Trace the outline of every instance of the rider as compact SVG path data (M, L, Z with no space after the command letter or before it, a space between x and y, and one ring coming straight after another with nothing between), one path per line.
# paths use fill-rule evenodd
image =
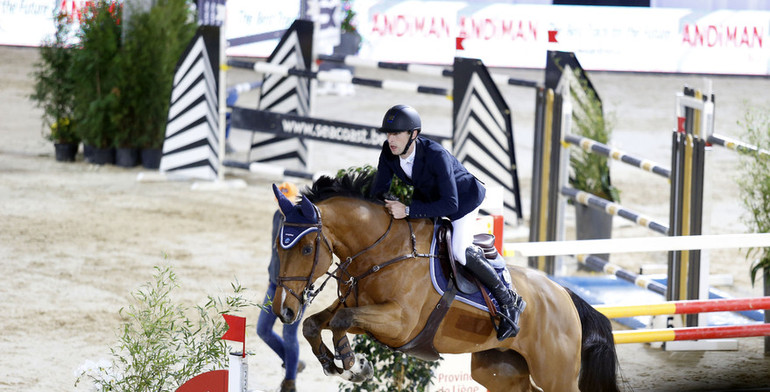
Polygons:
M479 207L485 196L485 188L460 162L438 143L419 136L421 129L421 121L416 109L406 105L396 105L389 109L384 116L380 131L387 134L379 159L377 175L370 194L377 197L388 191L394 174L404 182L413 186L413 199L409 207L398 201L385 200L386 208L394 218L431 218L448 217L453 225L452 248L455 258L478 278L481 283L491 290L499 305L501 319L496 336L500 341L519 333L518 319L526 304L518 294L508 289L492 267L486 261L482 250L473 245L474 227Z

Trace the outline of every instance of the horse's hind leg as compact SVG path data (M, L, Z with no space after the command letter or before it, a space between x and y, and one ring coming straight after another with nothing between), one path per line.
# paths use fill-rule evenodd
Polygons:
M489 392L506 391L524 392L533 390L531 385L529 369L525 360L519 353L511 350L503 351L493 349L472 354L471 365L471 372L472 378L484 386Z

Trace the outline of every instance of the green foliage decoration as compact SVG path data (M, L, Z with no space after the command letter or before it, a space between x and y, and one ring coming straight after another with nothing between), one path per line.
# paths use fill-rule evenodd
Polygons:
M63 13L54 14L55 32L53 36L46 39L40 47L40 61L35 64L35 70L33 76L35 80L34 92L29 96L43 112L43 122L49 129L45 136L49 140L56 143L73 143L78 142L79 138L75 130L74 113L74 84L70 74L70 68L73 50L67 43L72 27L67 15Z
M394 174L388 194L394 196L404 204L409 205L412 199L413 187L405 183L396 176ZM359 173L363 173L367 176L372 177L372 181L378 172L376 168L368 164L360 167L353 167L338 170L337 177L341 177L346 174ZM365 187L362 190L364 194L368 195L370 191L369 187Z
M170 267L155 267L155 273L152 280L131 294L133 302L128 308L121 308L119 313L123 320L119 334L119 344L111 349L112 361L80 369L75 385L89 380L98 391L131 392L173 391L193 377L206 371L225 368L228 356L226 343L219 338L227 331L227 326L220 314L236 312L242 308L261 305L243 297L246 289L236 282L232 284L233 294L224 300L210 296L206 304L191 309L172 300L172 292L178 287L177 276ZM196 319L190 318L189 313L197 314Z
M393 350L381 344L367 335L356 335L353 340L353 349L358 353L365 355L375 369L373 379L359 384L343 383L339 384L339 390L345 392L377 391L388 392L426 391L433 377L433 370L438 366L439 362L427 362ZM408 205L411 200L413 188L394 176L389 192L403 203ZM339 170L336 176L340 177L348 173L364 173L373 178L378 171L370 165ZM369 188L363 191L368 194Z
M770 115L767 110L751 109L746 112L743 120L739 123L745 130L744 140L748 143L758 147L757 151L740 148L742 172L737 181L740 190L743 203L747 210L747 215L743 219L751 230L758 233L770 233ZM752 261L750 273L753 285L757 276L763 269L766 281L770 280L770 248L751 248L747 250L746 257Z
M607 145L612 133L613 120L604 115L602 104L594 90L588 86L587 79L581 70L575 69L574 76L578 83L571 86L570 91L574 105L572 119L573 123L572 132L576 135L585 137ZM607 157L602 155L588 152L576 146L571 146L570 159L571 171L569 179L570 185L576 189L584 191L610 201L620 202L620 191L610 182L610 170Z
M353 347L356 352L365 355L375 369L373 378L359 384L339 383L339 392L361 392L365 391L390 392L425 392L432 382L434 374L433 370L439 365L439 361L431 362L421 360L393 350L379 343L367 335L356 335L353 341Z
M98 0L94 3L88 2L83 9L80 29L76 34L79 40L73 52L70 72L74 85L74 113L77 123L77 130L84 143L99 148L108 148L113 146L115 134L117 133L116 117L120 102L119 78L120 74L120 59L118 55L121 48L121 31L120 22L123 6L103 0Z
M356 16L356 12L352 8L352 0L342 0L343 19L341 23L341 29L343 33L357 33L357 29L354 23L354 20Z
M149 11L144 12L135 8L131 8L131 17L125 25L125 37L120 55L120 107L116 119L119 131L113 144L117 147L159 148L163 145L174 72L178 59L195 33L197 26L190 0L157 0ZM133 6L132 2L125 6Z

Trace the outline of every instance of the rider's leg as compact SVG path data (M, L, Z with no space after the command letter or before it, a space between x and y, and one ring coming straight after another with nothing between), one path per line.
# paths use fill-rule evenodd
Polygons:
M476 246L471 246L466 251L466 268L472 272L479 280L482 284L489 288L492 294L498 302L501 321L498 326L497 335L498 340L503 340L517 335L519 331L518 323L520 314L526 305L522 298L515 292L511 290L501 281L493 267L486 261L482 250Z
M524 310L526 304L518 294L509 290L486 260L481 249L473 245L473 236L478 210L475 210L461 218L453 221L452 248L455 258L476 276L482 284L489 288L498 303L502 320L498 328L497 339L502 340L508 337L515 336L519 330L518 322L520 313Z
M475 232L478 209L475 209L461 218L452 221L452 244L451 244L454 257L461 265L466 265L466 250L468 247L473 245L473 240Z

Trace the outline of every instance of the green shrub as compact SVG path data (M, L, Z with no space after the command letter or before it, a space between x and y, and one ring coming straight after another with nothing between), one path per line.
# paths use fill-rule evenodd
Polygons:
M131 17L126 26L127 30L120 55L121 61L121 70L119 81L121 94L119 115L117 119L119 131L114 143L116 147L160 148L163 144L174 73L177 61L195 33L197 27L191 5L189 0L158 0L148 12L132 9Z
M70 72L73 49L69 47L67 42L71 29L71 24L66 14L60 13L54 15L55 31L54 35L44 41L40 48L40 61L35 64L35 70L33 74L35 80L34 91L30 96L37 106L43 110L43 122L49 129L45 136L51 141L57 143L71 143L79 141L74 125L74 85Z
M115 136L117 132L116 117L120 102L119 76L120 72L120 59L118 55L121 44L121 32L120 21L123 7L104 0L98 0L94 3L88 3L83 9L83 16L77 36L79 42L73 52L70 72L74 85L74 113L77 123L77 130L84 143L99 148L108 148L113 146Z
M576 135L585 137L607 145L612 133L612 121L604 116L602 104L595 92L588 84L581 70L577 69L573 71L578 84L570 87L573 105L573 114L572 119L573 123L572 132ZM570 159L571 171L569 181L570 185L576 189L590 193L610 201L619 202L620 198L619 190L610 183L610 170L607 157L594 153L590 153L578 147L571 146Z
M225 368L228 356L226 343L220 339L228 328L220 314L233 312L245 307L261 305L243 298L245 289L236 283L232 285L234 295L223 300L209 296L205 306L196 306L192 312L197 314L196 320L189 317L190 309L173 301L172 292L178 287L176 275L170 267L156 267L154 280L146 283L132 294L132 302L127 309L121 308L119 312L123 320L120 330L118 345L111 349L112 361L99 363L80 369L75 385L85 380L91 381L98 391L133 392L172 391L193 377L206 371Z
M353 341L353 347L355 352L363 354L371 363L374 369L374 377L360 384L340 383L338 388L342 392L357 392L370 391L393 392L421 392L426 391L431 383L434 375L433 370L439 365L439 361L431 362L421 360L393 350L379 343L367 335L356 335Z
M745 141L758 147L760 152L741 150L741 163L743 171L738 181L743 203L748 212L745 222L752 231L760 233L770 233L770 116L766 110L753 109L747 112L741 124L745 130ZM752 248L747 251L747 258L752 259L751 272L752 285L754 284L758 273L764 268L765 279L770 278L770 248Z

